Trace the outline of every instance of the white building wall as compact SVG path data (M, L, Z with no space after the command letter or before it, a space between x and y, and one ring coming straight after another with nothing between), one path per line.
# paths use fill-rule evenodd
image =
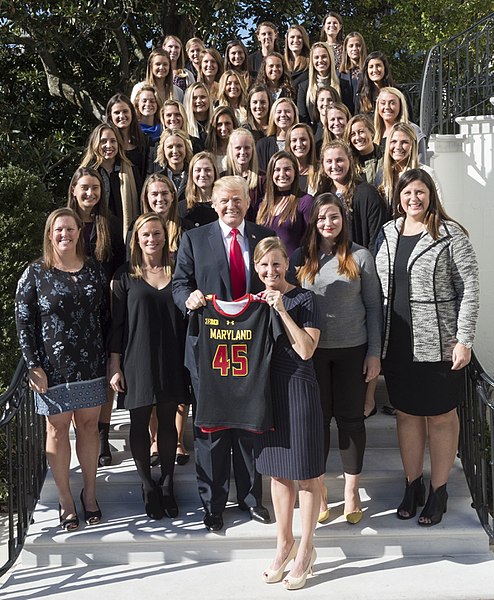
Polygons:
M432 135L428 146L433 152L431 162L442 187L445 208L449 215L457 220L468 229L479 262L481 291L480 313L474 350L479 360L486 371L494 378L494 116L482 116L478 117L463 117L456 119L460 127L459 135Z

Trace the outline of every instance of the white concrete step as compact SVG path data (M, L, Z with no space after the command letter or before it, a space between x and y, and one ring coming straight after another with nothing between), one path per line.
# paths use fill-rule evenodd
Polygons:
M19 564L0 590L0 598L55 598L69 593L72 599L144 597L146 593L162 589L166 598L191 598L214 599L276 597L287 593L280 585L266 586L258 576L272 558L276 542L276 525L263 525L252 521L235 505L235 490L232 482L231 502L224 514L225 528L219 533L208 533L202 525L203 514L197 492L193 454L188 465L175 467L175 487L181 515L173 520L150 521L144 513L139 482L128 446L128 418L125 412L115 410L110 439L115 449L113 466L98 470L98 497L105 521L96 527L81 526L77 532L67 533L58 529L57 496L52 477L48 475ZM418 527L415 520L399 521L394 514L403 494L403 473L397 445L394 418L380 414L367 421L368 441L360 489L364 512L364 519L354 527L343 520L343 481L335 433L333 437L326 478L331 509L329 522L317 526L315 540L318 556L316 575L301 593L313 598L377 598L381 599L420 598L494 598L494 592L485 593L487 578L493 591L494 564L488 545L488 539L474 511L459 460L455 464L448 484L449 500L448 511L441 524L431 528ZM71 479L77 504L82 481L77 462L73 456ZM273 515L269 492L269 482L267 477L264 483L266 504ZM300 536L300 514L296 507L294 521L295 536ZM188 448L192 447L189 430L186 440Z
M21 565L1 583L0 597L4 600L140 600L144 598L175 600L263 600L285 600L289 595L281 583L266 585L261 578L261 574L271 560L253 553L252 557L238 559L232 556L225 562L214 558L206 563L187 556L179 563L167 562L157 565L136 564L130 565L99 565L90 563L83 566L58 566L34 569ZM323 556L318 548L318 557L314 569L314 576L308 579L305 588L294 594L299 598L310 600L456 600L493 600L493 589L494 557L475 557L403 558L392 556L371 559L351 558L345 556L330 558Z

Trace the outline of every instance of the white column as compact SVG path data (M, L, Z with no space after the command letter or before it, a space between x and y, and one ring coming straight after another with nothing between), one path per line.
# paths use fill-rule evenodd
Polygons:
M457 118L460 129L459 135L432 135L428 146L434 153L431 164L442 186L445 208L449 215L467 228L478 258L480 269L481 295L481 307L475 345L476 354L485 369L490 375L494 377L494 116L480 116Z

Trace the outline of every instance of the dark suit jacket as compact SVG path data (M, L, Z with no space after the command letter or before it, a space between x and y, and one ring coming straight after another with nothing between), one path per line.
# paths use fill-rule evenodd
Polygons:
M222 237L219 222L215 222L187 231L183 235L178 253L175 271L173 279L173 296L175 304L185 314L187 310L185 304L191 292L197 289L201 290L204 295L215 294L222 300L232 300L232 295L228 260ZM274 231L256 224L245 221L245 233L249 246L249 278L247 282L247 292L256 293L265 288L255 272L253 258L255 246L263 238L276 235Z

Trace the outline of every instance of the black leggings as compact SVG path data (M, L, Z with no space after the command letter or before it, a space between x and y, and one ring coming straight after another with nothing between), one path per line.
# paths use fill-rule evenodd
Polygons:
M131 452L135 462L137 470L146 492L150 491L155 486L151 476L150 457L150 446L149 423L153 405L130 409L130 433L129 437ZM175 418L177 406L173 401L156 405L156 411L158 423L157 441L161 467L161 476L160 483L172 484L174 470L177 439L177 432L175 424Z
M366 434L364 422L364 407L366 388L365 377L362 372L367 349L367 344L358 347L333 349L318 348L313 357L313 361L320 390L324 427L324 458L326 462L329 453L330 443L330 425L333 415L337 423L340 453L345 473L356 475L361 472L366 441Z

